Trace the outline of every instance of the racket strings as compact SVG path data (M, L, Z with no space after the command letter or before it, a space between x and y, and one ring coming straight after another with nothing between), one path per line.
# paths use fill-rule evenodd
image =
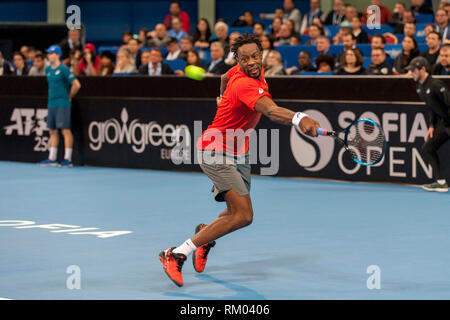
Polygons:
M347 144L353 157L363 163L368 164L377 162L382 157L385 140L382 130L376 125L370 121L358 121L351 129L347 137Z

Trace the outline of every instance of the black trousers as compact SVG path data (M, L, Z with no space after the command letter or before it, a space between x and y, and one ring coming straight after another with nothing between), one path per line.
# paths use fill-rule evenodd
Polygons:
M422 147L422 148L428 156L431 165L433 170L433 175L435 179L445 179L441 169L441 163L437 152L442 145L450 138L450 128L443 125L443 124L439 123L435 128L432 139L431 137Z

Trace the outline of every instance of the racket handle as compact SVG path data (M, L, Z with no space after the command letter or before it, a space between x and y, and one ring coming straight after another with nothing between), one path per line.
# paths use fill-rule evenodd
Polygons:
M328 132L327 130L322 128L316 127L316 131L318 135L325 136L329 135L327 134Z

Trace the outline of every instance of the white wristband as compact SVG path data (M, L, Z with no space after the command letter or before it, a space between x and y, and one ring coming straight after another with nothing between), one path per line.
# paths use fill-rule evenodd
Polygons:
M300 123L303 118L309 116L306 114L301 112L297 112L292 119L292 124L298 128Z

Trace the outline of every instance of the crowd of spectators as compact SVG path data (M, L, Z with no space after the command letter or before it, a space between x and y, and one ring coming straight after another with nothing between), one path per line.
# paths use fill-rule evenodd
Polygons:
M294 0L283 0L283 8L278 8L272 13L260 13L256 18L251 11L246 11L229 24L220 17L212 27L208 20L201 18L192 29L189 15L182 9L178 1L171 1L168 14L162 22L156 24L153 30L144 27L136 34L126 30L122 36L122 45L116 50L103 50L98 53L93 43L82 43L79 30L70 30L66 38L59 45L63 51L62 60L75 75L163 75L172 74L183 76L184 65L203 66L208 75L221 75L236 63L230 48L240 33L239 28L245 28L260 38L264 65L266 76L298 75L311 73L336 75L408 75L407 66L414 57L421 55L430 62L432 74L445 75L450 74L450 0L442 0L436 12L422 0L413 0L410 8L400 1L392 8L385 6L382 0L371 0L372 4L380 8L380 23L393 27L394 33L368 34L363 26L370 20L367 8L361 13L352 5L345 4L344 0L335 0L331 12L322 12L320 0L310 0L310 11L303 14L296 6ZM0 51L0 75L45 75L46 58L45 53L24 45L20 50L14 53L11 62L5 60ZM299 50L297 64L287 67L280 48L298 45L315 47L316 55L307 50ZM424 35L419 43L416 17L419 13L433 15L433 22L427 23L423 31ZM385 50L386 44L401 44L401 52L392 57ZM365 56L357 47L361 44L369 44L371 52ZM341 52L330 52L330 45L340 45ZM183 67L174 67L173 60L184 61ZM338 27L338 33L331 34L329 26ZM420 52L419 47L424 42L427 46L425 51Z

